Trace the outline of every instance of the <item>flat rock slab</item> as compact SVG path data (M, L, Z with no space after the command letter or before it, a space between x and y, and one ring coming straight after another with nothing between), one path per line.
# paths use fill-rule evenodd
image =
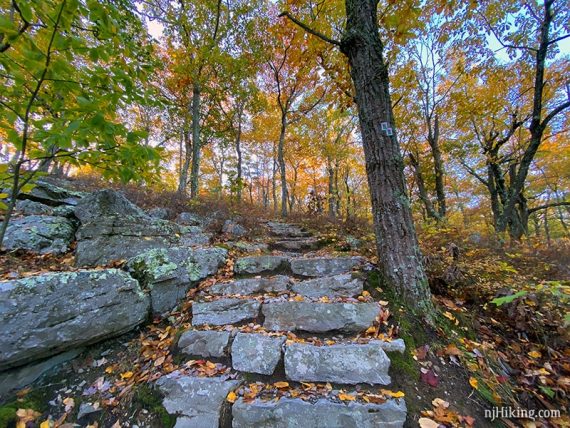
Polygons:
M230 380L220 377L203 378L187 376L174 373L159 379L156 383L160 390L164 395L163 405L167 412L178 416L176 427L183 428L189 427L204 428L218 428L227 416L229 417L229 404L226 400L228 393L239 387L241 381L235 380Z
M267 302L262 307L262 312L265 317L264 325L266 329L278 331L287 331L300 330L310 332L327 332L331 331L358 332L366 329L372 325L380 310L377 303L323 303L307 302L287 301L285 302Z
M307 237L311 236L311 233L302 229L300 226L277 222L268 222L267 225L270 231L273 235L278 236L289 238L298 238Z
M207 302L195 302L192 306L193 316L192 325L224 325L238 323L258 317L261 305L257 300L237 299L228 298Z
M155 249L149 250L129 260L127 264L127 268L135 278L139 280L142 286L150 292L153 313L163 313L175 307L178 302L184 298L189 288L214 273L226 262L227 250L216 247L195 248L181 247L174 247L166 249Z
M292 272L297 275L302 276L313 277L330 276L345 273L364 263L365 259L363 257L334 257L312 258L300 258L292 259L290 263Z
M68 251L75 234L75 227L71 221L63 217L56 216L36 215L32 215L21 218L16 218L11 220L7 229L3 245L7 250L23 249L42 254L50 253L57 254L62 254Z
M382 404L360 403L353 402L347 403L338 403L325 399L320 399L313 403L299 399L282 398L278 402L272 401L263 401L258 399L247 403L240 397L233 406L232 410L233 420L233 428L298 428L302 427L313 428L396 428L403 427L406 417L406 406L404 400L390 400Z
M182 334L179 340L178 345L181 353L191 356L199 356L204 358L215 357L217 358L227 356L228 347L230 340L232 334L228 331L210 331L188 330Z
M392 382L388 373L390 361L384 350L380 341L372 341L367 344L339 344L327 346L317 346L309 344L295 343L287 345L284 360L287 379L297 381L331 382L345 384L356 384L361 383L386 385Z
M297 251L310 250L317 249L319 245L318 239L314 238L293 238L289 239L275 240L271 245L272 249L287 251Z
M234 369L239 371L267 375L272 375L281 359L282 347L286 339L285 337L276 337L252 333L238 333L233 341L231 353L232 355L232 365Z
M51 273L0 283L0 371L10 367L17 366L71 349L125 333L144 321L148 317L150 304L149 297L141 288L138 282L125 272L115 269Z
M261 256L250 256L239 258L235 261L234 270L236 274L255 274L273 272L287 268L289 263L289 258L282 256L265 255Z
M258 293L276 293L288 291L288 287L291 282L290 278L284 275L277 275L272 277L263 277L239 279L231 282L214 284L208 291L210 294L223 295L232 295L236 294L243 295L250 295Z
M291 288L292 291L303 296L312 298L329 297L352 297L361 294L363 290L363 280L359 278L354 278L351 273L347 273L331 276L323 277L297 282Z

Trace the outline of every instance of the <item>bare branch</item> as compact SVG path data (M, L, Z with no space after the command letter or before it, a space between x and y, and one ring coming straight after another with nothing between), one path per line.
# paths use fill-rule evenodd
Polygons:
M288 11L283 11L278 17L286 17L294 23L303 29L307 32L317 37L326 42L340 47L342 42L330 38L315 30L311 28L307 25L292 16Z

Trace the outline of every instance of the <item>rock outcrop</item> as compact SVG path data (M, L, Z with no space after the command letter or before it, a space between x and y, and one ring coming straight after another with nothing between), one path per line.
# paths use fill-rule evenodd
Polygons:
M63 217L42 215L31 215L12 219L8 226L3 244L5 248L10 250L23 249L42 254L50 253L57 254L61 254L68 251L73 240L75 232L75 226L71 221Z

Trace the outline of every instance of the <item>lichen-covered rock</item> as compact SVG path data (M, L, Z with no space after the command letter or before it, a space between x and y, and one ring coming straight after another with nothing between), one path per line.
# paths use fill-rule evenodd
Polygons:
M319 346L303 343L292 343L286 347L284 360L287 379L303 382L329 382L347 384L355 384L362 383L388 385L391 381L388 371L390 366L390 361L386 354L380 341L372 341L366 344L339 344L327 346Z
M232 410L233 420L232 428L295 428L299 427L316 428L402 428L405 422L407 412L404 400L389 400L383 404L361 403L357 402L341 403L335 402L329 399L320 399L315 402L306 401L299 398L282 398L278 401L267 401L256 399L251 402L246 402L240 397L233 406Z
M308 250L316 250L319 246L319 240L315 238L307 237L309 238L294 238L278 240L274 241L271 245L272 249L284 251L296 251L296 252Z
M180 246L186 246L190 247L204 245L208 245L214 234L205 232L202 226L180 226Z
M205 223L205 219L197 214L189 212L182 212L176 217L175 222L182 225L191 226L203 226Z
M284 269L288 267L289 259L283 256L265 255L259 256L250 256L238 258L235 263L234 270L236 274L254 274L274 272Z
M356 257L332 257L310 258L297 258L291 260L291 269L294 274L302 276L315 277L335 275L347 272L364 263L364 258L354 256Z
M128 259L150 249L171 247L177 245L179 241L179 226L166 221L154 219L149 216L120 193L110 190L102 190L82 199L75 208L75 214L82 223L77 233L76 265L81 266L91 266L105 264L115 260Z
M279 236L287 238L297 238L310 237L311 233L302 229L300 226L277 222L268 222L267 225L270 231L274 235Z
M312 298L319 298L324 296L331 297L352 297L361 294L363 290L363 281L359 278L353 278L352 273L348 273L331 276L323 277L297 282L291 288L295 293Z
M238 323L258 317L261 304L257 300L239 299L231 299L227 298L208 302L193 302L192 309L193 316L192 321L192 325L224 325Z
M151 249L129 260L127 264L127 268L135 278L139 280L142 286L150 292L153 313L162 313L172 309L183 298L190 287L216 272L226 262L227 250L216 247L196 248L174 247L165 249Z
M228 242L228 246L246 252L260 252L267 251L269 247L268 244L261 242L254 242L239 241L235 242Z
M5 235L4 244L5 248L10 250L19 249L23 249L44 254L48 253L61 254L67 252L75 234L75 228L72 222L63 217L38 215L33 215L20 218L15 218L10 221Z
M16 204L15 208L17 212L19 212L24 215L52 215L53 209L52 207L42 203L29 200L18 200Z
M207 330L203 331L199 330L186 330L181 336L178 343L178 347L181 353L191 356L197 356L205 358L213 357L217 358L226 356L231 335L230 331L223 331Z
M233 341L231 351L233 368L238 371L268 375L272 375L281 358L282 351L282 347L286 339L285 337L278 337L252 333L238 333Z
M86 195L85 193L71 190L60 186L54 183L52 179L41 178L36 181L33 188L29 191L21 192L18 197L20 199L27 199L52 206L65 205L76 205L80 199Z
M380 311L378 304L374 303L325 303L287 301L283 302L266 302L262 307L262 312L265 318L263 326L267 329L277 331L291 331L298 330L312 332L327 332L331 331L358 332L366 329L371 326Z
M213 285L208 291L209 293L219 295L250 295L258 293L276 293L288 291L288 287L291 282L290 278L284 275L277 275L270 277L261 277L240 279L225 283L218 283Z
M125 333L144 321L148 317L150 303L148 295L141 289L137 281L124 272L116 269L105 270L50 273L11 281L0 282L0 365L0 370L20 365L70 349L95 342Z
M150 209L147 213L150 216L157 219L166 220L169 218L170 213L168 209L167 208L159 207L158 207Z
M247 234L247 229L246 229L234 220L229 219L224 222L222 229L222 232L228 235L234 236L235 237L239 237L243 236Z
M156 383L164 396L163 405L167 412L178 417L175 427L184 428L218 428L228 422L230 408L226 398L229 393L239 387L241 380L228 380L222 377L204 378L185 376L175 372L159 379Z

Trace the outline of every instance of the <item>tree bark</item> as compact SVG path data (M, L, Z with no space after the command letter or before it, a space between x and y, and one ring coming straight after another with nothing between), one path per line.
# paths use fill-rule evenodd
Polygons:
M278 148L278 163L280 172L281 188L281 216L286 217L288 213L288 194L286 174L286 166L284 156L284 149L285 139L287 124L287 117L285 113L286 112L282 112L281 121L281 125L279 141Z
M345 31L341 44L341 51L348 57L351 75L355 88L358 111L365 156L366 168L372 204L373 216L380 267L384 280L406 304L427 322L433 325L435 321L435 313L412 218L410 205L405 186L402 155L395 133L391 136L381 128L381 123L386 121L394 131L395 126L389 89L388 69L383 56L383 45L378 32L377 0L345 0L347 18Z
M242 123L243 109L243 105L241 102L238 108L238 118L237 116L238 124L235 145L237 157L237 199L238 203L241 203L242 197L242 156L241 145Z
M431 200L430 199L425 186L425 183L417 157L410 153L409 152L409 157L414 173L418 189L419 196L424 205L427 216L429 218L439 221L439 213L435 209Z
M183 132L182 139L180 147L181 164L179 180L178 189L178 193L185 194L188 182L188 173L190 165L191 159L192 149L192 145L190 137L186 128ZM182 144L184 144L184 161L182 161Z
M199 189L199 173L201 158L200 125L200 115L201 93L201 89L200 84L195 83L193 88L192 101L192 163L190 183L190 197L193 198L197 197Z
M433 127L429 126L428 141L433 156L436 192L438 211L438 215L436 219L440 221L444 219L447 213L446 204L446 198L444 184L444 174L445 174L441 150L439 140L439 118L436 112Z

